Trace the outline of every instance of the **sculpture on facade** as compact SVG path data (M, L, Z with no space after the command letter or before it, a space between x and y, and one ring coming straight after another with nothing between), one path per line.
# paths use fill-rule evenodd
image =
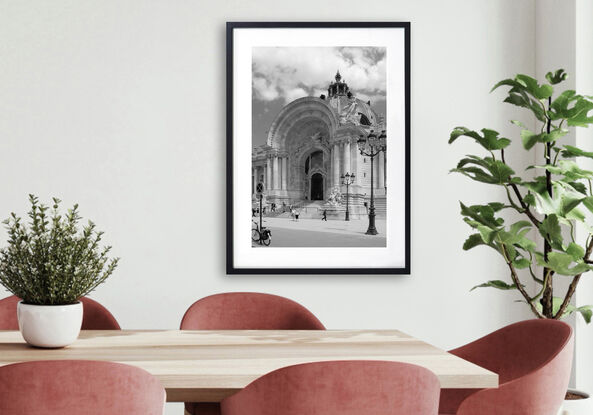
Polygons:
M341 205L342 200L342 196L338 186L334 186L331 191L328 197L328 200L327 205L333 206L337 206Z

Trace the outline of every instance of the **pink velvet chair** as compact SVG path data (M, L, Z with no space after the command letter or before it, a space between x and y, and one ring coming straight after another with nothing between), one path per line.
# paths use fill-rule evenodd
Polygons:
M119 324L110 312L103 306L99 303L87 297L82 297L81 301L83 304L83 315L82 330L120 330ZM21 300L14 295L0 300L0 330L19 330L17 316L17 303Z
M555 415L562 403L568 386L572 362L573 348L573 339L571 326L559 321L542 319L524 321L507 326L469 344L449 352L499 374L499 386L495 389L444 389L441 394L439 414L473 415Z
M117 414L134 415L162 415L165 401L165 390L157 379L143 369L118 363L93 361L71 360L37 361L13 364L0 367L0 415L27 415L32 414L55 415L113 415Z
M241 292L212 295L199 300L189 307L182 319L180 329L185 330L274 330L325 330L324 326L311 312L301 305L286 298L270 294ZM216 403L185 403L186 413L193 415L220 415L220 405Z
M440 389L438 378L430 371L422 367L404 363L376 361L335 361L302 364L279 369L259 378L237 393L222 401L222 415L408 415L437 415Z

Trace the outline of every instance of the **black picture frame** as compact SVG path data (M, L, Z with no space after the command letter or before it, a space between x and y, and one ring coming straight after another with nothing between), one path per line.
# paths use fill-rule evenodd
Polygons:
M302 274L320 275L324 274L337 275L353 275L370 274L393 275L406 275L411 273L411 255L410 251L411 237L411 180L410 176L411 144L411 133L410 90L411 84L410 55L411 35L410 22L226 22L226 126L227 142L226 165L227 172L226 180L226 275L237 275L256 274L263 275ZM256 268L239 268L235 266L233 241L234 235L234 227L233 214L234 204L233 193L234 189L233 178L234 167L233 162L233 113L234 41L234 29L249 29L250 28L351 28L399 28L404 30L405 110L405 186L405 237L405 265L397 268L377 268L373 267L359 268L270 268L266 267Z

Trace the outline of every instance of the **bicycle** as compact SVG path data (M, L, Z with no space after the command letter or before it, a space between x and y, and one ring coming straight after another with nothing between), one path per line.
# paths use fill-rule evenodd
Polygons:
M257 222L252 221L256 228L252 228L252 241L262 244L266 246L269 246L271 242L271 231L267 228L262 226L261 231Z

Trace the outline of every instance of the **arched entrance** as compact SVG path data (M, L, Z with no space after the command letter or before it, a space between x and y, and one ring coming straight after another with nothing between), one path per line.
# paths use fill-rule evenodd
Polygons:
M311 200L324 200L324 193L323 178L322 174L318 173L314 173L311 177L311 187L310 185L311 193Z

